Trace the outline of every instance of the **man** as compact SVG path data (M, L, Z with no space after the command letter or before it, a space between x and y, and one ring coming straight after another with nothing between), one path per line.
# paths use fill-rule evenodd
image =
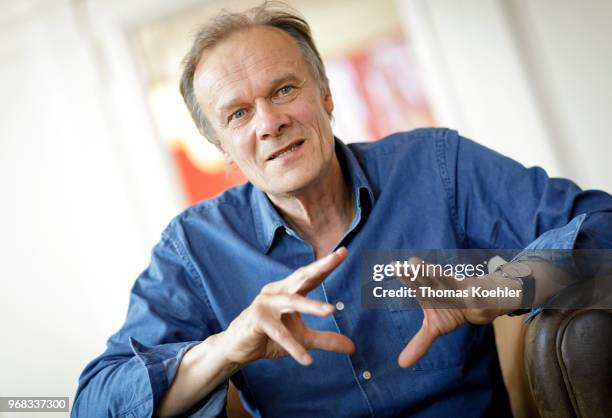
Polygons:
M152 254L152 261L133 286L127 319L120 331L109 339L107 351L88 365L81 377L73 414L82 417L104 416L135 417L187 415L212 416L223 415L228 378L237 386L248 409L255 415L288 417L399 416L510 416L509 405L499 369L491 325L481 325L520 306L492 309L366 310L360 305L360 251L367 249L435 248L524 248L533 242L556 249L607 242L595 225L609 221L612 198L603 192L584 192L567 180L549 179L541 169L527 169L448 130L424 130L394 135L376 143L347 146L333 137L330 120L334 106L325 71L305 21L288 11L264 5L242 14L222 14L199 32L187 57L180 89L200 131L243 171L250 182L190 208L171 222ZM552 270L546 263L531 263L536 282L534 304L542 304L551 294L540 286ZM521 281L499 276L509 286L521 290Z

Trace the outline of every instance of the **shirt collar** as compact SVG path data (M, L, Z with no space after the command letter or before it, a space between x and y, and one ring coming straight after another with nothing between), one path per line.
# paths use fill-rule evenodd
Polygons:
M268 198L266 194L254 186L252 192L252 208L256 231L258 240L266 254L270 249L277 230L282 227L285 227L285 222L279 214Z
M355 197L355 220L349 229L353 229L358 221L364 217L361 209L365 207L372 208L375 201L371 187L356 157L349 147L337 138L335 138L335 151L341 165L343 173L347 179ZM252 193L252 209L254 217L257 237L265 253L269 252L271 248L278 229L282 227L287 231L291 231L291 229L282 218L265 193L253 186Z
M356 209L361 208L367 203L372 208L375 202L375 200L373 192L369 182L357 158L350 148L339 139L335 137L336 149L336 155L338 156L343 172L348 179L355 198Z

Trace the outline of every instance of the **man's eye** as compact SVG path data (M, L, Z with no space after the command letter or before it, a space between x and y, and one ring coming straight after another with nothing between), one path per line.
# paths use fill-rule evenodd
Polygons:
M239 119L245 116L246 115L246 111L244 109L240 109L233 113L230 117L231 120L234 120Z
M278 90L278 94L282 96L283 96L287 95L293 91L293 87L291 86L284 86Z

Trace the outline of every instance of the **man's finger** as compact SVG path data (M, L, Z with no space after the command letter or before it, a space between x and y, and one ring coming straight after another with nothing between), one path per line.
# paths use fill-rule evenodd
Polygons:
M414 280L419 284L424 285L426 284L429 285L431 281L431 276L429 276L428 268L431 264L416 256L409 257L408 263L413 266L412 271L419 272L414 276Z
M341 247L329 255L310 264L299 268L286 278L281 280L269 283L261 289L261 294L296 293L305 294L318 286L327 275L343 261L347 253L346 247Z
M431 346L436 337L429 329L425 318L420 329L410 341L398 357L398 362L401 367L406 368L413 365L424 356Z
M342 247L323 258L300 269L288 278L288 287L287 291L290 293L296 293L305 294L317 287L334 269L342 263L348 253L346 247Z
M299 363L305 366L312 364L312 358L305 348L298 342L286 326L279 320L274 320L264 319L259 324L268 337L277 343L290 355Z
M270 295L265 295L267 304L277 312L281 314L297 312L319 316L326 316L334 312L335 308L333 305L326 303L310 299L299 294L284 294Z
M353 354L355 351L355 346L351 339L341 334L327 331L316 331L308 328L304 336L304 342L307 348L309 348L348 354Z
M400 281L405 285L411 287L416 287L419 285L429 284L427 282L427 277L425 269L428 264L424 262L421 258L415 256L411 256L406 262L412 267L409 271L409 275L403 276L400 277Z

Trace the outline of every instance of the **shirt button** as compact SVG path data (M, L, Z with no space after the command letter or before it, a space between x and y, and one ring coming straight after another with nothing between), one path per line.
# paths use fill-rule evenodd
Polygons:
M365 381L366 380L370 380L372 376L370 371L367 370L362 373L362 376Z
M335 306L338 311L342 311L344 308L344 303L342 301L338 301L335 305Z

